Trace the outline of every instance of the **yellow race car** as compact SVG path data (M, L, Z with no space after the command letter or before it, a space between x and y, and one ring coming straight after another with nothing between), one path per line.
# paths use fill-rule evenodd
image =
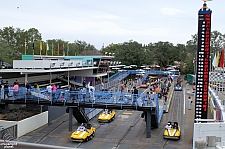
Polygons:
M71 136L71 140L75 142L87 142L95 136L96 128L92 127L92 125L90 124L84 123L83 126L85 127L84 130L79 130L79 126L78 129L74 132L72 132Z
M175 139L179 140L181 135L181 132L180 127L177 122L173 122L172 124L172 122L168 122L167 126L165 128L163 136L165 139Z
M113 120L114 120L116 112L114 110L110 111L111 110L107 111L103 111L98 117L98 121L101 122L109 122Z

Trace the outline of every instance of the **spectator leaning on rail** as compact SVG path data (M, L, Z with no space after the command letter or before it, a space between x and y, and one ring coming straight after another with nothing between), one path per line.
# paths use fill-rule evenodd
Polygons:
M49 84L46 88L48 101L49 99L50 101L50 96L52 93L52 87L50 83Z
M86 87L86 82L87 81L83 80L83 87Z
M26 95L31 95L31 92L30 91L32 88L31 84L28 83L28 81L26 81L26 87L25 85L26 89Z
M133 92L133 100L132 105L134 105L136 103L138 107L138 101L137 103L138 95L138 91L136 87L133 87L134 91Z
M52 98L55 99L56 99L56 96L57 88L55 84L52 84Z
M9 90L8 81L6 81L6 83L4 85L4 99L6 99L6 95L8 99L9 95Z
M15 83L14 81L13 92L14 98L17 98L19 91L19 86L16 81Z

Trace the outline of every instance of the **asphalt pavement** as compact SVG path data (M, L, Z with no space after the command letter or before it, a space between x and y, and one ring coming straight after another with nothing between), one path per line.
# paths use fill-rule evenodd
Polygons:
M140 117L141 111L125 111L118 110L116 116L115 120L110 123L98 123L97 118L93 119L91 123L93 127L97 128L96 134L94 138L88 142L82 143L76 143L71 141L70 138L71 132L68 131L68 125L69 127L68 118L68 113L54 120L49 124L44 126L17 139L17 141L23 142L19 146L19 143L13 147L16 149L26 149L25 143L30 148L34 149L39 148L67 148L100 149L137 149L135 148L142 149L192 149L192 142L194 115L194 103L193 101L192 109L188 111L188 97L187 93L190 89L189 90L184 87L183 91L173 95L180 97L180 115L179 119L181 127L181 140L168 140L163 138L163 134L164 128L168 121L169 113L164 114L159 128L151 130L151 138L146 138L145 122L144 119ZM76 130L79 125L75 119L73 119L73 130Z

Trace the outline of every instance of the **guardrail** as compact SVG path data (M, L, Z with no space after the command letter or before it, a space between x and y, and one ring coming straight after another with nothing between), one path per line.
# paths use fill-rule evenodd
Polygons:
M164 112L167 113L168 113L170 106L171 101L173 96L174 90L174 80L171 84L171 86L170 86L168 95L167 100L165 104L165 108Z
M40 101L49 101L51 105L54 102L63 102L64 104L68 102L71 103L75 102L82 103L89 103L96 104L94 103L105 104L120 104L121 106L126 105L131 105L142 106L146 105L144 98L145 98L145 94L143 93L137 94L133 94L129 92L124 92L118 91L120 92L106 91L96 91L93 93L88 91L84 92L82 90L76 91L71 91L60 89L59 89L55 92L48 93L46 90L42 89L43 90L37 89L31 89L31 90L28 95L26 89L26 88L21 87L19 91L15 94L14 94L10 97L6 98L4 101L8 100L14 103L14 101L24 101L25 104L29 100L31 100L38 101L38 105Z
M216 110L216 117L213 119L216 119L218 121L224 121L224 115L225 113L223 111L224 109L221 103L221 100L223 99L219 99L219 97L215 95L217 94L213 91L214 90L209 87L209 91L208 89L210 95L213 97L213 104L216 106L214 107Z

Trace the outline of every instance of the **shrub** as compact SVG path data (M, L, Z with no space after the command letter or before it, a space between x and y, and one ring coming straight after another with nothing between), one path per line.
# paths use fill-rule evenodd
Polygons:
M38 107L21 107L18 109L2 110L3 118L4 120L15 121L19 121L24 119L35 115L40 113L40 108Z

